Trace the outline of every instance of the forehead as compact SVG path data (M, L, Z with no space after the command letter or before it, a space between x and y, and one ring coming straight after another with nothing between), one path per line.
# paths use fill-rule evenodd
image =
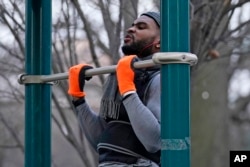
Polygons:
M157 25L153 19L147 16L143 15L141 16L134 21L134 24L140 23L144 23L148 25L153 27L157 27Z

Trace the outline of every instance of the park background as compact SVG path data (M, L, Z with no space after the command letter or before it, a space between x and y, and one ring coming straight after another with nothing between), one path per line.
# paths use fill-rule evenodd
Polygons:
M229 150L250 150L250 70L250 0L190 0L190 51L198 56L198 64L191 68L191 167L229 167ZM67 72L70 66L83 62L91 64L96 67L105 66L115 64L121 55L120 47L123 40L123 34L137 16L147 10L156 11L160 9L160 0L94 0L90 1L84 0L52 0L52 65L53 73ZM0 0L0 83L0 167L19 167L24 165L24 86L17 83L18 74L24 73L25 55L25 0ZM68 167L97 166L97 155L86 140L85 136L81 133L75 116L72 111L71 100L67 94L67 80L53 84L52 89L52 166ZM87 99L91 106L98 112L99 104L102 93L102 85L107 75L94 76L86 85Z

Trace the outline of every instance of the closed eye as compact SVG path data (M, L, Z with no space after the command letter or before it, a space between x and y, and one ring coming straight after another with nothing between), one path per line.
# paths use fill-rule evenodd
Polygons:
M143 30L141 29L146 29L147 28L147 24L143 22L139 22L135 24L132 24L132 26L134 26L138 29Z

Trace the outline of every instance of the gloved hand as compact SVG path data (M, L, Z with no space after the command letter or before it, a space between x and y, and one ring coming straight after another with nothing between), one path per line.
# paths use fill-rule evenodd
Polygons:
M85 77L85 71L89 69L91 69L94 67L87 65L89 64L77 64L79 65L72 66L69 70L69 85L68 94L74 97L84 97L86 95L84 91L83 90L85 84L85 80L89 80L93 77Z
M131 92L135 92L136 90L135 83L134 85L134 80L135 74L132 68L133 68L133 64L137 59L136 60L136 55L132 55L128 56L125 56L120 59L117 65L116 70L117 77L119 90L121 95L123 96L127 94L125 93Z

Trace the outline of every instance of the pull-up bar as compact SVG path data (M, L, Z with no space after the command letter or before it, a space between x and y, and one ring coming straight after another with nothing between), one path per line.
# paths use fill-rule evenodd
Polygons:
M190 64L191 66L196 64L197 63L197 59L196 55L190 53L180 52L168 52L164 53L163 51L162 53L158 52L160 53L155 53L152 58L152 59L148 60L140 61L134 63L134 68L145 68L154 66L158 64L183 63ZM60 80L63 80L68 78L68 72L64 72L66 73L61 73L49 75L32 75L20 74L18 78L19 85L20 84L26 84L43 83L52 82ZM86 71L86 76L91 76L105 74L115 72L116 68L116 64L111 66L107 66L91 69Z
M161 127L161 140L162 144L161 151L161 166L168 167L189 167L190 165L190 108L190 65L194 65L197 61L196 56L189 53L189 43L190 39L189 34L189 0L161 0L161 53L157 53L150 62L140 62L134 64L135 67L141 63L151 66L157 64L161 64ZM56 74L51 74L51 39L52 11L51 0L44 0L37 2L37 0L25 0L26 6L25 53L25 70L26 74L21 74L18 79L20 84L25 84L25 167L51 167L51 85L45 83L68 78L68 73ZM86 72L86 75L95 75L107 73L116 71L114 66L93 69Z

